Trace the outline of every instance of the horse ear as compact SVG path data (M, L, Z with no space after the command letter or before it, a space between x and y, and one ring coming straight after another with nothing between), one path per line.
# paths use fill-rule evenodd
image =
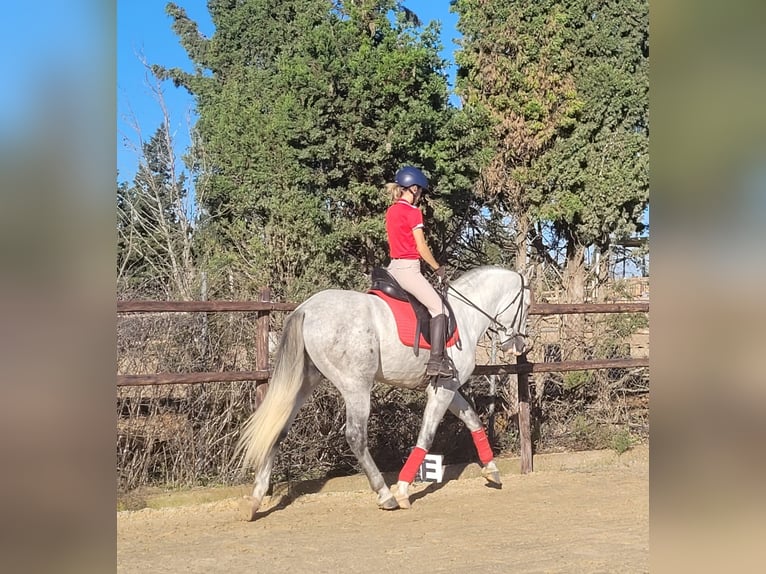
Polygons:
M524 286L529 290L530 298L530 302L529 300L530 305L534 303L534 292L531 286L531 282L534 275L533 268L527 268L520 272L524 282Z

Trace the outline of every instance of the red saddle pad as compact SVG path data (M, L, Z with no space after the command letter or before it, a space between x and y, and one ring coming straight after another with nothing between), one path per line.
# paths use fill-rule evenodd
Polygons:
M415 332L417 325L417 320L412 305L408 302L393 298L381 291L375 290L371 290L367 292L379 297L388 304L394 315L400 340L405 346L414 347ZM458 328L446 343L446 347L454 346L459 339ZM430 349L430 346L421 333L419 347L421 349Z

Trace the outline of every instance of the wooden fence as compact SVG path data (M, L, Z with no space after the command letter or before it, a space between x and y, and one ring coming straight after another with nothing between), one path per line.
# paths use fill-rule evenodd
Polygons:
M263 289L260 301L117 301L117 314L141 313L192 312L218 313L223 312L256 312L256 371L136 374L117 375L117 386L185 384L220 382L255 381L257 385L256 404L260 403L267 390L270 373L268 342L270 313L276 311L289 312L298 307L297 303L280 303L270 301L270 290ZM520 355L515 364L477 365L472 375L492 375L513 374L517 376L519 409L519 432L521 456L521 474L533 471L531 435L529 373L578 371L613 368L632 368L649 366L649 357L639 358L535 363L528 361L526 355ZM649 311L649 302L632 303L534 304L530 307L529 314L542 316L572 314L634 313Z

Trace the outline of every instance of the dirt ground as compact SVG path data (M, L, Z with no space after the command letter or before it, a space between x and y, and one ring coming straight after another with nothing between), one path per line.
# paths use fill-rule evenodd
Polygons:
M637 573L649 571L649 447L640 445L619 456L611 451L541 455L534 456L535 472L520 476L518 458L498 459L504 483L501 490L486 487L476 464L446 468L444 482L415 485L411 510L382 511L376 508L375 497L362 476L293 485L288 497L275 487L275 495L266 500L257 521L245 523L240 503L248 487L179 493L150 501L157 507L117 513L117 572L163 573L174 572L339 573L352 572L401 574L413 572L550 573Z

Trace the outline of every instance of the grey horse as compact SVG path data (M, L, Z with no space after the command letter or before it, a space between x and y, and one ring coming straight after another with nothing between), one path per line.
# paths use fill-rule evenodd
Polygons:
M456 368L456 376L431 380L425 387L427 401L416 446L403 468L393 492L386 484L368 449L368 425L371 392L374 382L410 389L422 388L429 353L423 349L418 356L400 341L393 313L382 299L370 293L339 290L321 291L307 299L287 318L275 358L275 365L266 398L243 427L236 451L243 467L255 470L255 485L249 501L250 520L254 520L258 509L268 489L273 462L280 442L286 435L304 401L325 377L337 388L345 402L346 416L345 436L377 496L378 507L388 510L410 507L408 488L416 470L431 445L439 424L448 408L472 431L482 465L482 473L486 480L500 484L500 479L480 418L458 390L474 371L476 344L491 326L503 335L501 346L517 355L524 352L527 314L531 299L531 293L522 274L498 267L486 266L469 270L449 286L448 298L457 322L461 345L446 349Z

